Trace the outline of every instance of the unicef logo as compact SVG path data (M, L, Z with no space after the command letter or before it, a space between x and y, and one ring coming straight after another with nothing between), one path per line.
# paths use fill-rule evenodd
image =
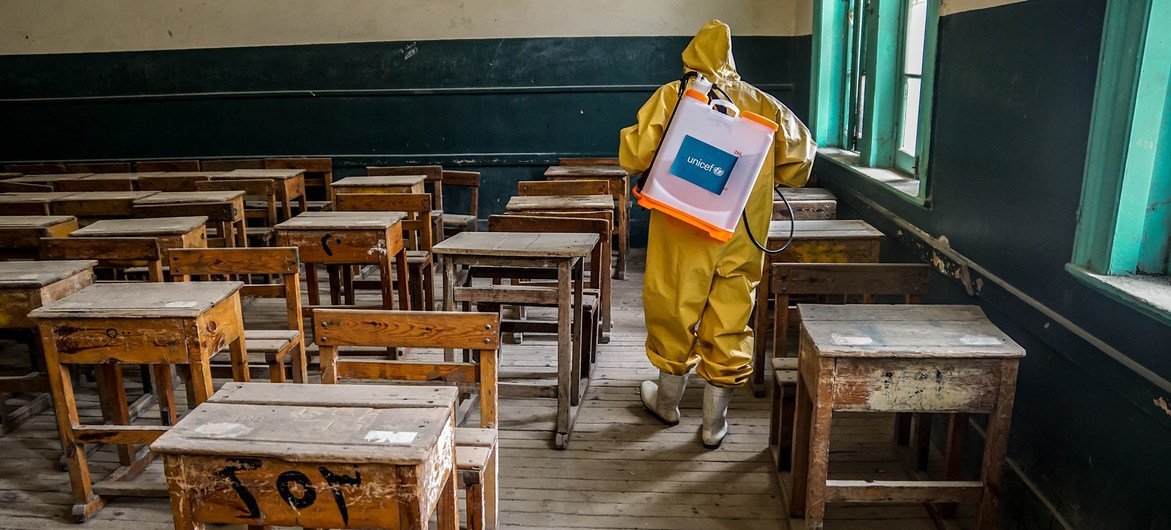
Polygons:
M718 167L714 167L712 171L714 175L718 177L722 177L726 171L722 168L717 166Z

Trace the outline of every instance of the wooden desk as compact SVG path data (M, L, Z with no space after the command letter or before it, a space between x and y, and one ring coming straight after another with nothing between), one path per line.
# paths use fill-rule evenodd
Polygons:
M542 387L501 382L500 389L501 396L558 397L558 408L554 445L560 449L566 448L581 406L582 398L589 387L593 372L594 359L582 348L583 330L583 263L600 239L597 234L534 233L511 232L461 232L434 246L432 251L442 261L444 310L456 310L457 302L467 309L478 303L532 305L557 307L557 322L537 327L534 322L524 322L525 327L534 332L557 333L557 385ZM494 267L492 275L523 277L532 277L532 272L555 272L556 287L521 285L474 286L472 273L457 285L456 270L465 267ZM445 352L449 360L454 360L454 352Z
M545 173L546 180L606 180L610 182L611 193L616 202L617 210L615 220L615 230L618 241L616 245L617 260L614 278L619 279L625 279L627 261L629 256L630 176L622 167L601 165L573 166L559 165L561 166L550 166Z
M613 211L615 204L613 197L605 195L542 196L518 195L510 198L506 206L507 212L522 212L526 214L549 212L597 211Z
M998 497L1014 397L1019 360L1026 352L990 322L977 306L911 305L802 305L798 306L802 322L794 440L792 514L798 518L803 511L807 529L822 529L826 502L979 502L977 529L995 529ZM937 481L827 480L831 423L834 411L989 414L980 481L958 481L956 476Z
M130 218L133 214L133 202L159 192L147 191L88 191L78 192L53 200L50 206L51 212L55 215L71 215L81 218L101 219L118 218Z
M400 193L419 194L425 192L424 187L425 175L388 175L384 176L359 176L347 177L332 183L334 193L364 194L369 193Z
M47 186L53 189L53 191L58 191L56 188L57 184L62 181L73 180L93 175L93 173L58 173L54 174L43 174L25 175L4 180L6 182Z
M213 392L209 360L226 344L230 349L235 380L247 381L249 376L239 294L240 282L200 282L196 283L98 283L34 311L29 315L39 327L60 435L75 498L73 516L79 523L89 519L113 496L155 496L162 492L128 485L155 457L145 446L130 458L120 455L121 466L102 482L92 483L85 443L112 443L128 449L137 444L149 444L166 431L166 427L130 426L130 416L118 407L111 407L111 425L81 425L68 365L90 365L115 380L112 399L116 404L127 402L119 378L118 364L148 364L153 368L164 424L173 424L176 418L170 364L189 365L187 385L193 390L196 405L207 400Z
M0 329L15 329L30 331L29 353L32 360L30 373L22 376L0 376L0 400L12 393L37 394L34 398L14 410L4 407L0 408L1 430L5 434L15 429L25 420L38 414L50 405L49 387L48 380L39 372L43 369L40 352L40 340L36 333L36 324L27 316L32 310L65 297L93 283L92 267L97 263L91 260L64 260L60 261L20 261L0 262Z
M877 263L883 234L862 220L796 220L794 227L794 241L786 251L779 254L765 254L762 279L757 288L753 327L755 335L753 369L751 384L755 395L762 398L765 393L764 379L767 354L767 338L770 334L771 321L768 317L768 301L771 297L771 269L773 263ZM767 247L778 248L788 239L790 222L786 220L770 222Z
M132 210L137 218L152 218L174 216L203 216L216 225L224 246L247 246L247 239L244 209L244 191L193 191L189 192L162 192L134 201Z
M68 237L152 237L158 240L161 249L178 248L206 248L207 242L205 225L208 218L201 216L172 217L141 219L115 219L101 220L70 233Z
M829 190L822 188L782 188L785 198L793 209L797 220L831 220L837 218L837 199ZM774 190L773 207L773 220L789 220L789 214L784 202L778 193Z
M299 248L301 261L305 265L309 305L302 309L306 316L311 315L314 306L320 306L320 297L315 264L336 265L371 264L379 265L383 309L393 309L392 272L390 261L394 258L400 310L409 310L408 271L401 224L404 217L403 213L384 212L305 212L275 226L276 246Z
M55 182L54 191L134 191L139 189L137 183L139 178L143 176L155 176L161 174L160 172L145 172L141 173L97 173L80 178Z
M63 237L78 229L77 219L72 216L0 216L0 259L16 258L23 259L37 259L39 255L39 240L43 237Z
M437 512L439 529L452 530L459 528L455 482L455 408L458 391L455 387L344 385L314 386L311 393L302 384L228 384L152 444L152 450L164 455L175 529L202 529L203 523L246 524L254 528L273 526L343 528L426 529L430 514Z
M299 208L301 212L307 211L307 199L305 192L304 170L300 169L238 169L225 173L211 176L210 179L267 179L275 181L277 190L277 200L281 202L282 206L283 219L289 219L293 217L291 205L293 200L298 200Z
M51 214L51 205L54 201L77 194L73 192L9 192L0 194L0 212L7 216L18 216L23 215L46 216Z

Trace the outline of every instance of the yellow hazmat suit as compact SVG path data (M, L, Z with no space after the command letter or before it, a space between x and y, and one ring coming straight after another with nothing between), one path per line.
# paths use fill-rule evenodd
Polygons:
M688 224L656 211L651 212L643 296L649 360L661 371L680 376L695 367L700 376L715 386L732 387L745 383L752 372L753 333L748 326L753 307L753 292L762 277L763 254L750 240L741 221L732 239L723 244ZM773 183L799 187L807 182L816 148L806 127L780 101L739 79L731 51L731 34L728 25L712 19L697 34L682 54L685 69L699 72L722 89L741 110L755 112L778 123L780 128L747 202L746 211L754 235L763 245L771 218ZM659 88L637 113L637 124L621 130L620 164L630 172L642 172L649 167L678 98L678 80Z

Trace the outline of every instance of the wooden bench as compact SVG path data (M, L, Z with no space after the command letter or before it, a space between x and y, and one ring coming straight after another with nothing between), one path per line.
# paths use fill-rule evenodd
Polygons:
M786 199L797 220L831 220L837 218L837 199L829 190L821 188L782 188L784 200L777 191L774 191L772 220L789 220L789 211L785 204Z
M630 185L630 175L618 165L615 158L612 163L589 165L580 162L597 159L561 159L561 165L549 167L544 176L549 180L575 180L584 179L605 180L609 182L610 192L616 202L615 228L614 232L615 240L613 246L617 255L614 278L619 280L624 279L629 252Z
M256 170L265 169L265 161L262 159L208 159L199 161L199 171L211 171L228 172L241 169L248 170Z
M114 172L102 173L95 173L91 175L76 179L60 181L54 184L54 190L59 191L94 192L107 192L138 191L138 181L139 177L153 175L149 173Z
M128 191L88 191L74 193L53 201L50 206L53 215L71 215L77 217L84 224L89 220L94 220L132 217L134 212L133 205L135 201L152 195L158 192Z
M135 163L135 170L141 172L197 172L201 171L200 161L196 160L156 160L154 161L139 161Z
M874 303L876 296L900 297L904 303L920 304L927 291L931 268L925 264L805 263L779 263L772 266L771 275L774 309L772 370L773 374L772 412L770 416L769 442L774 466L783 471L789 468L794 407L797 378L797 358L789 356L789 336L792 325L791 297L857 296L862 303ZM925 425L917 429L917 455L927 450L926 438L930 429ZM907 442L906 417L900 417L899 442L904 446Z
M430 515L437 512L438 530L459 529L455 444L454 406L457 395L456 388L361 385L319 385L310 390L301 384L228 384L151 445L163 455L175 529L182 530L202 529L205 523L244 524L253 529L273 527L427 529Z
M53 173L51 174L26 174L22 176L6 179L0 182L0 191L54 191L58 182L79 179L93 174L91 173Z
M292 201L297 200L300 212L305 212L308 208L305 192L305 171L300 169L236 169L229 172L211 176L212 181L219 179L228 180L241 180L256 179L273 181L276 187L276 193L280 206L281 220L288 220L293 216Z
M498 419L497 365L500 325L498 315L481 313L434 312L399 312L320 309L314 311L314 338L320 350L323 383L332 384L343 378L438 382L476 387L480 411L480 429L456 429L456 450L457 466L466 490L468 528L472 529L495 528L497 519ZM416 360L356 360L339 358L339 347L363 347L464 349L473 351L467 362L427 362ZM467 400L464 406L470 410L473 400Z
M89 237L85 238L63 237L46 237L40 239L40 258L46 260L97 260L97 266L120 270L130 267L146 266L149 282L162 282L164 278L162 259L163 255L158 239L150 237Z
M517 195L522 196L611 196L610 182L603 180L557 180L553 181L521 181L517 183Z
M128 173L132 171L131 163L127 162L93 162L91 163L70 163L65 165L66 172L71 173Z
M409 282L414 309L431 310L435 309L434 274L434 260L432 250L434 242L431 199L430 195L425 193L413 194L356 194L340 193L340 187L335 197L335 209L340 212L401 212L407 215L402 221L403 238L407 246L406 257L409 270ZM347 303L353 303L353 275L347 272L344 278L348 285L347 296L352 297Z
M134 218L152 218L178 216L207 216L209 227L215 228L217 238L208 238L208 247L247 247L247 232L244 203L245 192L232 190L222 191L161 192L151 196L136 200L133 204Z
M216 180L199 181L194 183L195 189L201 192L226 191L240 191L244 193L243 199L245 204L243 215L245 223L244 232L247 240L256 246L267 246L271 244L274 236L274 228L278 222L278 211L277 188L275 181L264 179L214 179Z
M188 192L197 191L196 183L209 180L211 176L223 174L219 172L205 172L194 171L190 172L173 172L147 173L139 177L138 182L139 190L144 191L177 192Z
M400 193L421 194L425 193L425 175L417 175L352 176L346 177L335 182L333 188L335 194L366 194L389 193Z
M241 288L240 295L246 298L280 298L286 303L286 325L284 329L249 329L245 318L244 336L251 352L264 355L264 362L268 369L270 380L275 383L286 382L286 362L291 361L293 381L299 383L308 383L308 377L300 293L300 264L297 249L292 247L274 248L171 249L166 256L172 277L176 281L189 281L192 276L211 277L215 276L246 277L253 275L280 276L281 284L248 283ZM223 363L220 355L212 360L220 362L213 371L214 376L227 378L232 367L229 363Z
M444 170L442 179L445 186L449 188L467 189L469 207L466 214L452 213L445 210L443 214L444 237L465 231L477 231L479 222L478 215L479 187L480 189L481 176L479 172L467 171L456 171Z
M78 228L77 218L70 216L0 216L0 259L36 259L39 255L40 239L44 237L64 237Z
M51 205L54 201L74 194L67 192L39 191L25 191L21 192L8 192L0 193L0 210L9 216L51 216Z
M438 165L423 165L419 166L368 166L366 170L368 176L411 175L422 174L425 178L424 183L425 187L430 186L430 191L433 209L432 220L434 224L433 233L437 235L434 239L438 242L443 240L443 210L444 206L443 187L443 167Z
M570 157L568 158L560 158L558 162L560 166L619 166L619 159L616 157Z

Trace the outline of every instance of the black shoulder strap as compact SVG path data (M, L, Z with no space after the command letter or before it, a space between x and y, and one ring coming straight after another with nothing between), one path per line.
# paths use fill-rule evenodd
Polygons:
M655 155L652 159L651 164L643 171L634 187L634 191L637 193L641 191L650 173L653 163L662 144L680 102L686 90L688 81L699 74L694 71L687 71L679 80L678 97L667 123L664 127L663 132L657 145L655 151Z

